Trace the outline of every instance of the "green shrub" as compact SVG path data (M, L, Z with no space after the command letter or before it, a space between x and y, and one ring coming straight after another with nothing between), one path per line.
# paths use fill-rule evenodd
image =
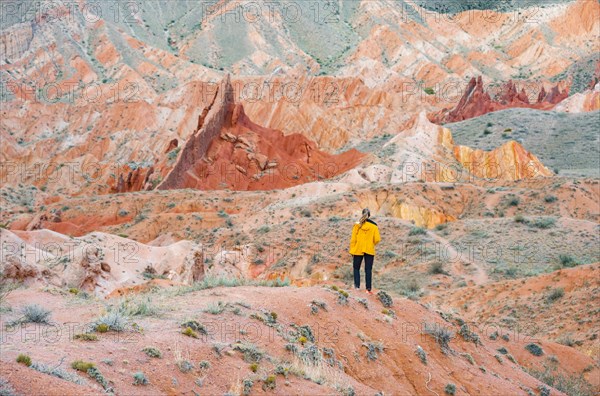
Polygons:
M244 359L246 362L255 363L259 363L265 354L257 347L253 344L248 342L241 342L237 343L233 346L233 349L239 351L243 353Z
M251 394L251 390L254 384L253 380L248 378L243 380L243 388L242 395L244 396L248 396Z
M415 352L423 364L427 365L427 354L423 349L421 346L418 346Z
M561 298L564 296L564 289L562 288L555 288L551 290L547 297L547 301L550 303L552 303Z
M263 381L263 390L271 390L276 389L276 376L274 375L268 375Z
M542 217L533 220L529 220L528 223L530 226L542 229L546 229L550 228L554 226L556 222L556 219L552 217Z
M212 303L207 306L203 311L215 315L222 314L220 313L224 312L228 305L228 304L221 302L223 301L218 301L216 304Z
M384 347L383 343L379 342L374 343L372 342L363 343L363 344L367 349L367 358L370 360L377 360L378 356L378 354L383 352L384 348Z
M194 369L194 365L190 361L181 359L183 360L178 360L176 363L177 366L182 373L187 373L193 370Z
M97 335L89 333L81 333L83 334L78 334L74 335L74 339L82 340L83 341L97 341L98 339Z
M147 385L150 383L143 372L135 372L137 373L133 374L133 378L134 380L133 385Z
M162 354L160 350L154 347L147 347L142 349L142 351L148 356L154 358L162 358Z
M19 354L16 360L17 362L18 363L23 364L28 367L31 366L32 362L31 358L27 355L23 354Z
M86 372L91 368L95 367L94 363L82 361L83 360L79 360L72 362L71 367L77 371Z
M424 92L428 95L434 95L435 93L434 89L431 87L426 87L425 89L424 87Z
M427 230L425 228L419 227L413 227L409 232L408 236L425 235L427 234Z
M436 275L434 274L439 274L448 275L448 273L444 270L443 265L444 264L440 261L436 261L432 263L431 264L429 268L429 274Z
M451 351L449 344L453 337L454 337L454 333L450 330L439 325L435 323L426 323L424 329L425 333L432 336L439 345L443 353L446 354Z
M189 337L195 338L199 338L198 334L190 327L187 327L183 329L181 333Z
M199 362L199 368L204 369L209 369L211 366L210 362L205 360Z
M257 232L261 234L265 234L269 232L271 230L270 227L265 225L265 226L260 227L257 231Z
M460 328L458 332L458 334L462 336L465 341L474 343L477 345L482 345L479 335L469 329L469 326L465 323L463 323Z
M95 367L92 367L87 370L87 374L95 380L106 390L108 394L113 394L114 392L107 381L99 370Z
M27 305L27 306L23 307L22 312L23 317L20 319L21 323L41 323L45 324L49 323L49 319L51 314L51 312L37 304Z
M456 385L452 383L448 383L445 387L445 393L451 395L455 395L456 389Z
M558 372L557 371L555 366L550 367L544 364L544 370L538 370L534 369L526 370L529 374L544 383L570 396L592 396L597 394L594 390L592 385L585 379L583 375L569 375ZM547 387L543 387L545 395L550 395L551 393ZM543 395L542 391L539 395Z
M475 361L473 357L468 353L463 353L462 356L464 356L471 365L475 365Z
M576 266L580 264L578 259L570 255L566 254L560 254L559 257L560 264L562 267L571 268Z
M384 307L389 307L393 306L393 301L390 295L384 291L382 290L380 290L377 294L377 296L380 301Z
M141 317L152 316L159 314L159 308L154 305L150 297L139 297L137 298L132 298L123 300L120 304L118 308L118 313L124 317L128 317L141 316ZM149 274L146 272L142 275L151 279L160 278L164 278L163 276L154 274Z
M545 195L544 201L547 203L551 203L556 201L559 199L555 196L551 195L547 195L546 197Z
M190 328L194 331L204 335L207 335L208 333L204 325L200 324L198 321L192 320L188 320L190 321L186 321L181 324L181 327L186 328Z
M117 311L113 311L104 316L97 320L94 325L97 332L105 332L101 330L107 329L106 331L110 330L112 331L121 332L125 330L128 324L128 320L121 312ZM102 328L99 327L104 324L106 327L102 326Z
M514 216L514 221L518 223L525 223L526 221L526 220L523 215L519 214L518 214Z
M55 376L55 377L81 385L85 385L86 383L84 379L79 376L68 371L62 369L56 365L48 366L41 363L35 362L31 364L30 368L45 374Z
M250 364L249 368L252 372L256 373L258 370L259 364L255 362L255 363Z
M532 355L536 356L540 356L544 355L544 352L542 348L538 345L533 343L530 343L525 346L525 349L529 351Z
M518 197L514 196L509 198L508 203L509 206L518 206L520 203L520 199Z

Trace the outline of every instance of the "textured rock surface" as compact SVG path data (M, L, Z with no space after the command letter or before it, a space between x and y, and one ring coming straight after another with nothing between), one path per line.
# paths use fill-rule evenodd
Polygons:
M188 140L180 153L176 164L157 188L161 190L180 188L193 188L205 190L229 188L235 190L268 190L276 188L284 188L311 181L330 178L346 171L359 163L363 155L354 149L339 155L331 155L319 150L316 144L307 139L304 135L297 133L286 135L279 131L257 125L246 116L243 106L235 103L231 82L228 75L221 85L222 92L216 92L213 100L200 117L197 129Z
M467 86L463 95L457 105L451 110L443 110L431 116L433 121L439 123L448 123L460 121L486 114L490 112L510 108L520 107L542 109L550 109L555 105L568 97L568 90L562 90L557 86L553 86L548 93L543 85L537 95L537 102L531 102L524 88L518 89L516 84L511 79L501 87L493 98L485 89L483 80L480 75L478 78L472 78Z
M500 147L491 151L486 151L474 149L464 146L454 146L454 154L457 160L476 177L509 180L514 180L548 176L552 176L553 172L546 168L536 156L526 150L518 143L514 141L509 141Z

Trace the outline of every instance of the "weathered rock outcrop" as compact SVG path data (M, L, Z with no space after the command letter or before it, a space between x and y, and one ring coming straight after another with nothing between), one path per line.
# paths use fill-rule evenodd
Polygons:
M138 191L148 188L148 183L151 177L154 172L154 167L147 168L138 168L131 170L127 171L125 178L123 173L119 173L117 184L112 188L111 192L116 193L120 193Z
M562 112L575 113L589 112L593 111L600 110L600 83L599 81L592 90L588 90L584 92L575 94L557 104L554 110Z
M451 110L445 109L430 116L431 121L438 123L447 123L460 121L479 116L495 111L509 108L522 107L544 109L548 109L568 97L568 90L560 90L559 86L554 86L548 93L543 85L537 96L537 102L531 103L528 94L523 87L519 90L516 84L511 79L507 82L499 89L497 94L492 97L485 89L482 77L472 78L467 86L463 95L456 106Z
M75 238L48 230L10 232L0 228L0 240L5 250L0 268L4 277L30 283L35 282L49 283L61 287L73 285L90 293L105 296L117 289L144 284L147 280L144 273L182 284L190 284L204 278L204 254L202 246L190 241L181 241L164 246L150 246L132 240L98 232Z
M490 151L486 151L475 149L465 146L455 146L453 151L455 157L469 173L479 178L511 180L549 176L553 176L553 172L546 168L536 156L526 150L518 143L514 141L509 141L500 147Z
M193 188L206 190L228 188L236 190L265 190L277 188L284 188L316 180L331 178L350 169L360 162L363 155L354 149L339 155L333 155L320 151L315 144L299 133L284 135L281 131L262 127L254 123L247 117L241 104L234 101L233 90L228 75L216 93L211 103L200 115L197 129L188 140L180 153L176 164L157 189Z

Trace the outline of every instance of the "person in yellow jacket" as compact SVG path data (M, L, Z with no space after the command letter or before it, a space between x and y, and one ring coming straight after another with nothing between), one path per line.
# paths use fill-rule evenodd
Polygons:
M370 219L370 212L368 208L365 208L359 221L353 227L349 251L353 258L354 281L355 289L360 289L360 270L363 258L364 256L365 264L366 294L373 294L371 290L372 274L372 270L375 253L375 246L381 241L379 230L377 224Z

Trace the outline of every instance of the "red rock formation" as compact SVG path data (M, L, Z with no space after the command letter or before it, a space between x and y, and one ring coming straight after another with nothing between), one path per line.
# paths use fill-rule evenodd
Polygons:
M316 180L333 177L350 169L359 163L363 155L354 149L339 155L332 155L318 150L317 145L298 132L285 136L281 131L262 127L254 123L247 117L241 104L235 103L228 75L224 84L220 87L224 92L217 91L211 103L199 117L198 128L185 144L177 162L157 189L195 188L204 190L227 188L237 190L265 190L288 187Z
M137 168L133 170L128 171L126 178L123 177L124 173L119 173L117 184L111 188L111 193L121 193L126 192L139 191L147 188L147 184L151 175L154 173L154 166L149 168Z
M527 94L524 88L519 91L516 85L511 79L503 85L496 96L492 98L489 93L485 91L482 76L471 79L463 95L455 108L451 110L445 109L437 113L430 115L430 119L436 123L441 123L456 122L483 115L491 112L509 108L520 107L543 109L548 109L568 97L568 90L561 91L559 86L554 86L548 93L543 86L538 95L538 99L536 103L531 103Z
M165 154L169 153L169 152L178 147L178 140L176 139L172 139L169 143L166 150L165 149Z

